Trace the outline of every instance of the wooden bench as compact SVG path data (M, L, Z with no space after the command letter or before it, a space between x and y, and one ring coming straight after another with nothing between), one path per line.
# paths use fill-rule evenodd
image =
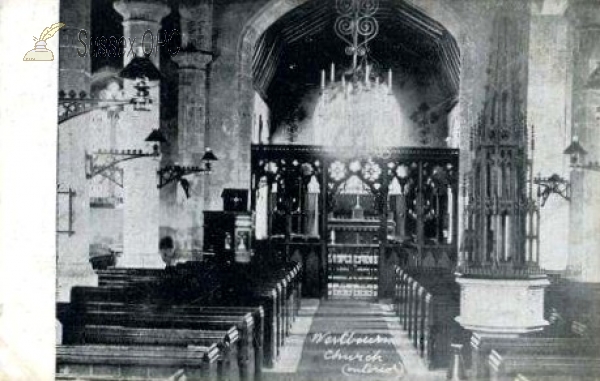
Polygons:
M121 381L124 379L120 376L111 376L81 375L75 375L55 374L55 381ZM159 378L151 377L141 377L131 376L127 377L127 381L186 381L186 377L185 372L182 368L173 374L167 377L157 377Z
M213 305L217 304L230 305L261 305L266 302L265 311L267 318L279 319L276 323L277 331L273 336L277 338L277 346L282 346L284 334L280 333L285 325L283 309L285 304L282 298L283 287L270 286L263 282L259 284L245 284L246 291L242 294L238 291L241 285L235 283L229 288L227 284L224 285L225 291L219 298L210 300L201 295L201 289L199 299L192 296L185 304ZM73 288L71 299L73 303L83 300L110 301L120 301L132 303L142 302L147 303L153 303L161 299L167 304L174 304L168 297L169 291L155 291L163 286L159 279L152 285L144 285L144 287L120 287L107 286L96 288L95 292L89 289ZM272 299L273 289L277 291L276 305L277 311L268 311L269 306L273 306ZM178 282L178 279L166 279L167 282ZM166 285L177 289L177 283ZM269 284L277 283L283 280L269 281ZM270 354L277 351L269 350ZM177 273L171 274L176 277ZM293 271L297 273L298 269Z
M563 376L563 380L568 377L581 378L597 377L600 372L600 360L597 353L593 356L584 356L567 352L551 354L552 349L548 349L545 353L530 353L526 350L518 350L513 349L505 351L500 351L492 350L488 360L490 371L490 381L513 381L516 376L520 373L525 373L537 376Z
M85 377L92 377L114 379L133 379L137 378L141 380L156 379L162 379L166 380L178 374L184 376L186 380L218 381L217 374L217 361L219 354L218 346L177 348L171 347L108 345L59 345L56 349L56 362L58 379L72 376ZM180 375L177 379L183 379Z
M487 378L489 375L488 358L492 350L503 351L515 351L520 350L530 354L551 353L556 353L574 351L585 353L590 351L587 341L576 338L555 338L533 337L504 338L490 337L483 337L477 334L473 334L471 338L472 362L471 368L473 373L474 378Z
M539 375L523 374L519 373L514 379L514 381L598 381L600 378L598 375L566 375L562 374L554 375Z
M180 329L137 328L117 326L95 325L88 325L83 328L81 345L124 345L168 347L173 346L186 347L191 345L196 346L211 346L215 343L219 349L218 373L220 381L240 378L240 370L238 364L238 330L232 327L229 331L207 331Z
M159 308L162 303L163 309L172 309L177 307L163 300L157 300L138 290L128 288L112 287L73 287L71 294L71 303L64 305L58 304L59 320L66 321L80 315L84 311L91 309L102 309L101 304L109 308L112 302L115 306L132 305L143 305L147 308ZM279 324L275 309L277 305L277 293L273 289L266 288L255 291L254 300L248 301L248 298L240 299L230 299L220 300L224 304L238 306L242 304L253 303L258 307L243 307L247 309L254 309L254 317L257 322L258 329L264 333L261 342L264 354L264 366L272 367L279 350L275 341ZM211 301L210 308L232 308L224 305L214 306L215 301ZM202 302L197 307L209 307ZM260 310L264 311L262 315L256 314ZM191 306L189 303L182 306Z
M256 339L254 335L254 321L251 314L238 315L199 315L189 314L185 315L174 313L159 313L151 311L144 312L140 311L88 311L75 322L71 322L72 326L63 326L63 331L70 331L72 336L63 338L65 343L82 343L86 325L100 325L119 326L137 328L157 328L162 329L166 328L177 329L204 330L228 330L233 326L239 330L240 336L238 343L238 361L241 381L261 379L262 368L256 365L257 355L252 344Z
M425 359L430 369L448 366L451 357L450 343L455 341L464 343L467 332L454 320L459 313L460 303L459 299L460 289L456 283L452 274L446 269L413 269L407 270L396 267L396 285L395 309L402 327L407 333L410 340L420 356Z
M219 296L218 300L231 305L230 299L240 300L240 290L251 291L255 289L275 288L278 294L277 303L277 313L272 314L278 319L277 326L277 352L284 343L285 337L289 335L292 323L300 308L301 282L300 278L301 270L301 264L292 263L284 267L267 271L269 278L264 277L265 271L255 274L249 273L246 267L233 265L225 269L209 265L204 266L200 263L185 265L194 269L202 269L206 271L205 267L214 272L222 271L230 274L228 283L226 277L220 277L225 294ZM195 274L183 265L179 268L173 269L168 273L160 273L164 270L130 269L116 269L106 270L102 272L103 279L100 283L105 287L124 287L135 283L139 288L141 283L147 288L161 288L161 282L169 284L169 275L177 280L188 275L194 278ZM213 304L203 294L197 299L188 302ZM249 304L247 297L243 304ZM175 284L174 289L179 289ZM266 310L266 314L271 315ZM154 278L154 282L150 281Z
M259 373L265 359L263 348L264 348L264 312L262 307L238 307L208 306L180 305L170 306L154 305L146 304L142 306L138 305L132 305L116 302L88 302L84 304L84 308L79 309L77 313L82 314L95 311L108 311L125 312L134 315L151 311L157 311L168 316L203 316L201 317L215 316L219 317L228 316L243 318L250 314L254 320L254 338L251 343L255 354L255 367ZM142 343L143 339L138 341Z

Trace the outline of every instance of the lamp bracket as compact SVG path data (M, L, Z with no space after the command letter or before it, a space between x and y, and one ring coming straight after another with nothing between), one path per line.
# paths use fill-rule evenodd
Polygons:
M115 99L104 99L90 98L84 90L78 93L72 90L68 93L61 90L58 96L58 125L72 118L94 110L102 109L109 110L118 108L122 110L124 106L131 105L135 111L150 111L148 106L153 104L153 100L149 95L149 86L145 84L136 84L134 88L138 91L133 98L125 100Z
M101 175L122 187L123 185L123 173L122 169L117 167L118 164L128 161L140 158L157 157L161 154L157 151L150 153L144 152L141 150L101 150L90 154L86 153L86 178L91 179L97 175Z
M169 184L181 180L185 176L192 174L199 173L204 174L210 174L211 170L210 163L206 162L204 167L198 166L186 166L172 165L161 168L158 172L159 181L158 188L160 189Z
M587 164L573 164L572 163L571 168L576 169L588 170L593 171L600 172L600 163L596 162L590 162Z
M540 175L536 176L533 180L534 184L538 185L538 197L541 201L539 206L543 207L550 195L554 194L558 195L567 201L571 201L571 185L569 181L556 174L554 174L549 177L543 177Z

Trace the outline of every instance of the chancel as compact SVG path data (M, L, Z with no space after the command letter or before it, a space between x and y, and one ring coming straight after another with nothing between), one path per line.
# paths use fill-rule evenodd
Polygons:
M57 324L61 331L56 353L57 380L297 380L362 378L369 380L591 380L600 378L600 191L600 121L600 5L594 0L221 0L61 0L58 115ZM95 36L122 38L134 44L120 54L103 55L102 39L95 39L88 56L78 55L77 35L82 28Z

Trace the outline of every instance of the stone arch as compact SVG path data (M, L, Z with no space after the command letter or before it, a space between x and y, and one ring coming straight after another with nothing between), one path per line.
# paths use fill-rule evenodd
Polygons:
M280 18L294 9L304 4L314 0L270 0L248 20L243 28L239 38L236 57L236 64L238 76L238 91L244 90L243 84L244 80L252 80L252 63L255 44L263 33ZM465 27L460 13L445 0L411 0L410 5L421 10L430 17L442 24L457 41L460 51L462 51L461 42Z

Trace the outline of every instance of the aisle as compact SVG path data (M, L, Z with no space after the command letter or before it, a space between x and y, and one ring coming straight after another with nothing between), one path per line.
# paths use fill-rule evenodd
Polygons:
M414 349L405 332L401 330L390 304L353 300L322 300L311 299L303 301L299 317L274 369L265 369L262 381L330 381L339 380L350 381L354 380L381 381L393 380L420 381L442 381L447 378L444 370L429 371Z
M340 301L322 301L315 315L309 332L306 338L296 376L298 380L337 380L341 379L372 380L396 380L403 379L405 374L404 364L397 351L393 337L389 331L384 312L379 304L362 301Z

